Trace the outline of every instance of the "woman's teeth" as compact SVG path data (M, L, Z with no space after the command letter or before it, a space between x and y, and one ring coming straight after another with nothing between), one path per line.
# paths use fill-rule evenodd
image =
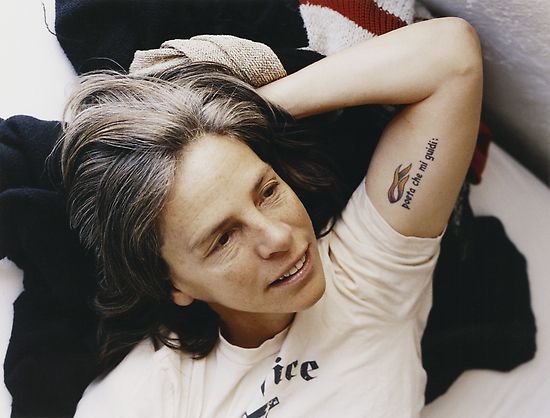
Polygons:
M299 261L286 273L282 276L276 280L276 282L281 281L285 279L299 271L303 266L305 262L306 258L306 254L305 253Z

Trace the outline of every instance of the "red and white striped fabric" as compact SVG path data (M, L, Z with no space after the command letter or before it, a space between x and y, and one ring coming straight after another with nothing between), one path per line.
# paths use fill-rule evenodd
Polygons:
M300 0L300 11L305 24L309 42L309 48L325 55L333 54L339 50L414 22L431 17L425 8L414 0Z

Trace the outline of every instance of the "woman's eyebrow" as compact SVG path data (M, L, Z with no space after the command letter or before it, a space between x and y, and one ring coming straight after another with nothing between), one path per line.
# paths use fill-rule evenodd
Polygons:
M191 251L201 248L208 239L219 231L223 229L229 225L233 222L232 216L226 216L220 221L215 224L212 228L208 228L208 231L202 235L191 246ZM267 164L263 164L262 167L255 176L256 180L252 188L250 193L253 194L257 192L260 188L269 172L271 170L271 166Z

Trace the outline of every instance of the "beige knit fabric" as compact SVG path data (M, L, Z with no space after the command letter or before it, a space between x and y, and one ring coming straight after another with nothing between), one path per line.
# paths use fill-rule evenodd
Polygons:
M264 44L228 35L201 35L186 39L177 39L164 42L159 49L136 51L129 72L133 74L146 75L165 70L176 64L188 62L203 61L214 62L224 64L233 70L238 77L255 87L259 87L287 75L286 71L276 55L269 47Z

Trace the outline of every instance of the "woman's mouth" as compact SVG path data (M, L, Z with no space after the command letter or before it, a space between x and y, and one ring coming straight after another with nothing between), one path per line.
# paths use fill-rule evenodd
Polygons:
M298 282L306 276L311 270L311 260L309 254L309 246L308 249L300 259L285 273L280 277L271 283L269 287L276 287L289 284Z

